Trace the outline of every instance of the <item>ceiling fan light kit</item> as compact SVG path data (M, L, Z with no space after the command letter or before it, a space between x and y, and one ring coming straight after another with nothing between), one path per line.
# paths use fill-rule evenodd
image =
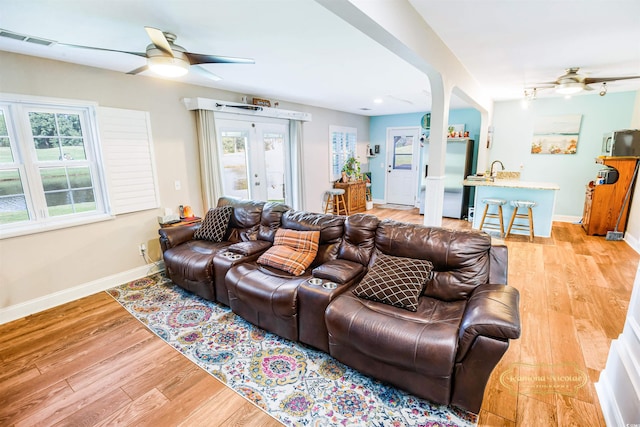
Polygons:
M188 73L190 64L183 59L179 58L164 56L153 56L148 58L148 64L149 70L161 76L168 77L179 77Z
M584 83L578 82L568 82L566 83L561 83L556 86L555 89L556 92L563 95L570 95L575 94L585 89Z

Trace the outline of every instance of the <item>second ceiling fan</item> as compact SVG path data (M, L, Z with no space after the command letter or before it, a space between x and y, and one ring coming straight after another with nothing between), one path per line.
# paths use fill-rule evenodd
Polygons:
M565 74L557 78L555 81L538 83L531 86L533 90L546 88L549 87L554 88L556 92L566 95L574 94L583 90L593 90L594 88L590 87L589 84L603 83L605 86L607 82L622 80L640 79L640 75L636 76L604 77L589 77L579 74L579 67L573 67L565 70ZM606 85L603 91L602 89L600 93L602 95L606 94Z

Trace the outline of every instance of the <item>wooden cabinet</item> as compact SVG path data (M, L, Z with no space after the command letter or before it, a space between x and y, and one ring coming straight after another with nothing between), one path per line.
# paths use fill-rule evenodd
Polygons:
M619 174L618 180L613 184L607 184L588 186L586 190L582 225L587 235L605 235L609 231L614 231L621 211L623 211L617 231L625 231L629 209L631 202L630 198L623 207L624 202L627 191L633 184L632 179L638 158L609 157L596 159L596 162L616 169Z
M334 183L334 188L345 189L345 197L348 213L352 214L366 211L366 182L361 180L360 181L356 181L344 183Z

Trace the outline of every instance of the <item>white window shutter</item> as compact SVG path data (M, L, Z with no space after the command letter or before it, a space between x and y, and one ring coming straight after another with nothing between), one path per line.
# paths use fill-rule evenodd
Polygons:
M150 114L144 111L131 110L103 107L98 107L98 123L112 213L116 215L126 213L158 208L160 203L154 159L153 144L151 133Z

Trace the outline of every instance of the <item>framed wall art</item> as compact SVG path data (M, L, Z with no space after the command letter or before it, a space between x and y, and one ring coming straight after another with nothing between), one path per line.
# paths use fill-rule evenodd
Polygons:
M576 154L581 122L581 114L573 115L538 116L534 122L531 150L531 154Z

